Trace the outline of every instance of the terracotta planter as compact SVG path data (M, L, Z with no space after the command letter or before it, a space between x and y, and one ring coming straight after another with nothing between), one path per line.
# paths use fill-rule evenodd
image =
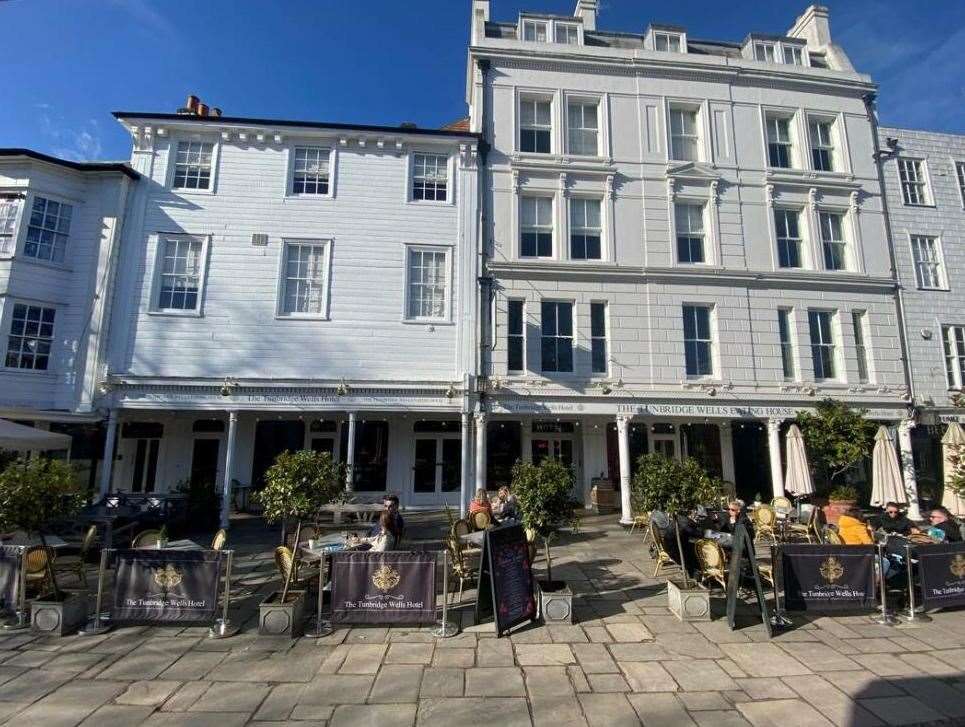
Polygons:
M836 525L841 515L845 513L857 505L857 500L834 500L832 499L823 509L827 523Z

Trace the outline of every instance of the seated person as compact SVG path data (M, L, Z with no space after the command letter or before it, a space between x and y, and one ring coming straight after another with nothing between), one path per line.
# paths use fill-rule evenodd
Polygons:
M389 512L395 523L395 530L400 536L405 530L404 521L399 511L399 499L397 495L393 494L384 496L383 503L384 512ZM381 523L381 517L379 517L369 530L369 536L373 537L378 535L382 528Z
M885 507L884 514L880 520L879 525L880 529L887 533L908 536L914 529L913 524L901 510L898 504L894 502L888 502Z
M937 507L930 512L929 519L930 527L925 531L929 536L940 542L962 542L963 540L959 524L954 519L948 509L944 507Z
M699 565L693 543L702 537L702 531L692 518L681 514L675 519L680 532L680 542L683 549L683 563L689 574L694 575L699 571ZM668 525L665 529L658 526L667 553L676 563L681 564L681 560L674 521L668 517L667 521Z
M727 509L728 518L720 525L720 532L727 533L733 535L738 524L742 522L745 526L750 537L753 541L754 535L754 528L752 523L748 517L742 500L733 500L728 502Z
M493 500L491 504L492 513L497 521L502 522L509 520L518 520L519 516L516 498L511 493L508 487L503 486L499 488L497 495Z
M838 521L838 531L843 543L847 545L873 545L874 541L871 531L861 512L856 508L851 508L846 513L841 515Z
M479 488L476 492L475 496L471 502L470 502L468 511L470 516L478 512L486 512L492 519L493 511L485 489Z
M397 521L391 512L386 509L381 514L379 520L379 530L377 534L351 540L348 545L358 550L371 550L377 552L382 552L396 549L401 532L397 527Z

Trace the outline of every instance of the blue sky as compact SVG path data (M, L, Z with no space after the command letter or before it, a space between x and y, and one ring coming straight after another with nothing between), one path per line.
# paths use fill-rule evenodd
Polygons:
M191 91L229 115L387 124L413 121L422 126L438 126L463 115L465 66L470 0L72 0L0 0L0 26L3 30L4 93L0 109L0 146L27 147L71 158L127 159L130 143L110 115L111 110L174 111ZM928 2L845 0L830 3L833 35L846 49L858 69L871 74L880 85L881 120L886 124L965 133L965 61L965 1ZM740 40L750 31L783 32L806 5L808 0L730 0L724 13L719 1L678 0L667 4L634 0L601 0L600 28L640 33L650 21L683 24L693 38ZM576 0L493 0L494 19L513 19L520 9L570 14Z

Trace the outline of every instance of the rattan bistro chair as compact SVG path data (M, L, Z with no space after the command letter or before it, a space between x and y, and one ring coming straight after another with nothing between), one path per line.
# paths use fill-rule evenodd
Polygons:
M475 582L478 576L477 568L472 561L472 557L462 545L458 537L449 536L446 540L446 546L449 553L452 576L452 591L456 588L455 580L459 579L457 604L462 602L464 586L467 581L471 583ZM446 591L445 598L448 605L450 597L450 592Z
M718 540L703 538L697 541L695 546L700 572L699 578L701 583L706 586L708 580L713 580L720 584L725 590L727 586L727 557Z
M655 560L656 562L653 577L656 577L664 567L679 567L678 565L666 550L663 537L656 525L651 521L649 525L650 534L653 541L655 553Z
M477 511L470 516L474 530L481 531L488 529L492 523L492 517L487 511Z
M88 586L86 562L89 553L97 538L97 525L91 525L87 530L81 543L79 551L75 554L58 556L54 561L54 568L56 573L68 573L76 576L78 580L84 587Z
M808 517L807 523L793 522L788 522L785 527L785 535L790 540L803 540L809 543L821 543L819 524L819 519L820 507L813 507Z
M777 515L774 509L768 505L762 504L755 509L753 515L753 523L755 530L755 534L754 539L755 543L774 544L777 540L775 529L777 522Z
M290 573L295 566L295 560L291 549L286 546L277 546L274 552L274 558L276 567L283 582L288 579ZM319 576L319 571L317 570L306 576L300 576L296 567L295 571L292 575L291 586L304 587Z
M227 534L226 530L222 528L217 531L212 539L211 550L218 551L222 550L226 543L227 539Z
M55 554L52 548L41 546L35 546L28 549L25 560L25 572L24 576L28 592L31 588L41 595L53 589L53 582L51 578L52 569L48 565L52 565L55 559Z
M157 546L161 540L161 532L158 530L145 530L135 536L132 541L131 548L135 549L152 548Z
M824 531L824 542L833 545L844 545L844 542L835 526L828 525Z

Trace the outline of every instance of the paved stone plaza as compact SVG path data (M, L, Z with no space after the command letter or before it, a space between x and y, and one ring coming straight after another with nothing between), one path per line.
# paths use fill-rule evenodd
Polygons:
M798 725L965 724L965 611L935 614L933 623L912 628L877 626L866 616L796 620L797 628L770 641L759 624L731 632L721 619L689 626L671 616L639 534L627 536L611 517L587 517L579 533L565 537L555 552L554 576L565 578L579 595L578 626L524 627L509 638L496 639L490 624L474 628L468 606L455 614L465 627L457 637L437 641L423 629L346 628L325 639L271 640L256 636L257 602L278 583L270 557L275 533L266 534L257 521L241 522L231 535L237 550L235 620L245 625L238 636L214 642L198 628L122 628L97 637L37 638L28 632L0 636L0 721L8 724L109 727L115 725L277 725L281 723L361 727L397 725L583 725L614 727L621 725ZM410 518L415 547L436 547L445 519Z

